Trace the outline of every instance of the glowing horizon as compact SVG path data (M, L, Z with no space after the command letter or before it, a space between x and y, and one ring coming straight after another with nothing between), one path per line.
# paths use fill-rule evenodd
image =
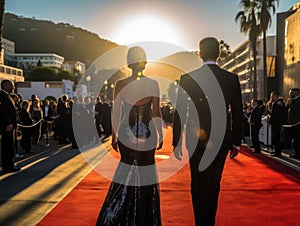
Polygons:
M115 31L112 36L111 39L121 45L125 45L137 42L143 42L147 41L156 42L166 42L178 45L182 42L180 33L178 31L179 29L175 27L175 25L163 18L155 15L149 14L139 14L126 19L119 27L116 27Z

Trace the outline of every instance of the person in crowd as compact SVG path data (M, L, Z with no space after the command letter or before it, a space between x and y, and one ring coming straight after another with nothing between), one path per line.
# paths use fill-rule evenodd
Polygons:
M1 80L0 101L0 123L1 145L1 150L2 172L3 174L7 173L20 171L21 168L14 164L15 148L16 143L15 142L15 130L17 127L17 114L15 106L14 107L14 102L10 96L10 95L14 90L14 83L9 80Z
M103 104L101 100L101 98L99 95L96 100L95 109L95 124L99 139L100 137L101 139L102 131L102 116L103 108Z
M242 104L241 91L238 76L220 68L216 63L220 53L219 41L213 37L209 37L201 40L199 45L200 49L200 56L205 64L200 68L181 76L179 86L173 123L173 137L174 155L178 160L182 160L182 136L184 129L184 123L186 126L185 143L189 153L189 157L191 177L191 189L195 223L197 226L202 225L214 225L217 208L220 189L220 185L224 164L230 149L230 158L236 157L241 144L242 134ZM203 78L210 78L213 76L219 85L224 99L224 108L222 109L227 115L227 125L225 121L224 136L218 149L216 144L208 145L211 129L211 117L210 106L208 102L209 96L206 95L199 84ZM215 159L211 162L207 159L207 152L216 153ZM202 161L205 156L205 163L210 162L210 165L202 169ZM194 121L199 120L199 125ZM188 104L193 103L193 105Z
M243 105L243 124L242 129L243 127L242 134L242 141L244 142L247 140L244 138L250 135L249 133L250 129L248 119L249 121L250 116L250 112L249 109L250 103L245 102Z
M87 125L94 126L95 124L95 104L96 100L95 97L91 96L89 96L84 99L86 99L86 103L85 105L87 113L86 118ZM98 142L98 135L97 130L88 128L90 129L87 130L88 140L87 138L87 143L89 143L89 144Z
M68 108L66 108L66 112L65 125L66 125L65 130L66 136L69 142L73 141L72 140L72 135L73 137L72 132L73 134L72 127L72 111L74 103L74 100L72 99L68 99L66 107Z
M64 93L61 97L60 102L58 102L57 109L57 113L59 116L56 125L57 129L58 143L61 144L68 144L66 130L66 125L68 114L67 104L68 96L65 94Z
M44 100L43 103L42 108L43 114L43 118L44 120L42 124L42 128L41 133L42 131L42 136L43 138L44 134L48 134L50 130L49 130L51 123L53 119L52 119L54 115L53 110L50 106L50 101L48 100Z
M41 121L43 118L43 113L42 109L40 105L41 103L37 96L32 99L31 112L31 116L33 120L34 123L38 123L38 124L34 126L33 133L32 143L34 144L38 144L41 138L42 138L41 135L42 121Z
M85 143L86 136L85 129L86 128L82 128L81 124L85 122L85 120L84 122L87 113L85 108L80 97L75 96L73 99L74 99L74 102L72 106L72 112L71 110L72 118L72 133L71 135L72 149L75 149L82 148ZM88 127L86 124L85 127Z
M289 91L289 95L292 100L288 111L288 123L293 126L291 128L292 130L291 135L292 135L294 146L294 154L289 157L293 158L300 159L300 89L298 88L294 88Z
M284 149L290 150L292 147L293 140L292 137L292 128L290 127L284 127ZM286 116L288 117L288 112L292 103L292 98L290 97L289 96L285 102L286 112ZM288 118L287 119L287 124L288 122Z
M15 109L16 107L17 112L19 112L21 108L21 103L18 95L14 93L11 93L10 96L13 100L15 104Z
M59 121L59 116L57 112L57 108L58 104L59 103L61 102L61 98L58 98L57 103L56 101L52 101L50 102L50 106L52 107L54 114L55 118L56 117L54 122L53 125L52 129L53 131L53 138L54 140L58 140L58 125L57 125Z
M29 127L32 126L33 122L31 115L29 111L30 107L29 101L25 100L24 100L21 105L21 109L19 113L20 123L22 125L21 127L22 135L20 143L22 149L24 153L34 153L31 149L31 139L33 132L33 127Z
M162 148L162 129L161 120L159 87L156 81L143 75L143 71L146 65L146 56L144 50L139 47L131 47L128 52L127 57L128 67L132 69L132 74L130 77L120 80L116 84L114 93L113 124L112 145L113 149L121 154L121 159L107 195L97 220L97 225L150 225L157 226L161 225L159 190L158 185L154 155L156 150ZM154 123L154 131L150 135L150 123ZM147 170L143 170L146 166Z
M112 130L111 125L111 110L112 108L109 101L105 101L103 104L102 111L102 124L104 136L103 139L104 139L108 138L111 134Z
M286 121L286 111L285 104L282 98L280 97L278 92L271 92L270 96L270 100L272 103L270 119L270 124L272 127L272 142L274 146L275 150L275 152L271 153L272 156L281 157L281 154L283 146L281 136L281 132L282 126Z
M73 125L74 120L77 121L75 120L81 121L79 113L79 109L81 106L81 105L78 100L77 96L74 96L72 102L71 101L69 105L70 107L70 113L71 125L70 136L70 140L72 144L72 149L77 149L79 148L77 142L76 137L75 139L74 128L74 123Z
M257 99L253 99L251 102L252 109L251 111L250 118L251 136L252 143L253 147L254 148L253 153L261 153L261 150L259 138L259 133L260 129L262 126L262 121L261 123L263 112L264 114L264 107L260 105L258 100Z

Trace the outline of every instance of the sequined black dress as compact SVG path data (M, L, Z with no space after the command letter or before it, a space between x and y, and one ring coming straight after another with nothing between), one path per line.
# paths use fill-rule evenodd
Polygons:
M155 164L154 156L157 138L153 124L151 120L151 101L143 105L135 106L125 103L124 102L123 115L118 135L118 143L121 156L121 159L115 174L104 203L97 220L97 225L127 225L146 226L161 225L160 208L159 187L157 181L157 174Z

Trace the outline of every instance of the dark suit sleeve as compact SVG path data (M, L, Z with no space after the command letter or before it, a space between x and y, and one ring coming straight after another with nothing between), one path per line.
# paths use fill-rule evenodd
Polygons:
M242 119L243 115L242 106L242 101L240 84L237 76L235 74L235 79L233 87L232 87L234 90L231 102L232 122L232 141L234 145L239 146L241 145L242 135Z
M188 96L184 89L185 83L185 75L181 76L179 85L175 109L173 119L173 140L172 145L175 147L182 144L182 134L184 127L185 121L186 123L187 110Z
M0 128L1 132L4 132L7 126L11 124L13 124L14 128L16 128L16 111L14 106L10 99L6 96L1 93L0 100Z

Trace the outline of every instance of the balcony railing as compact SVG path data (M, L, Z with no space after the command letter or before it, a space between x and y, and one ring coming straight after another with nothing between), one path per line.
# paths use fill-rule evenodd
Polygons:
M0 65L0 80L7 79L17 82L23 82L24 80L23 74L23 70L16 68L4 65Z

